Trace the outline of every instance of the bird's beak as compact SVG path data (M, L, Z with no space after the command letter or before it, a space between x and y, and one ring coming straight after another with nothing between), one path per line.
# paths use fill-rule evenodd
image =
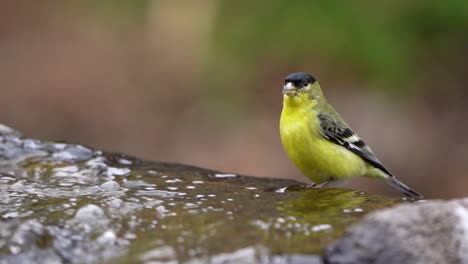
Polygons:
M292 82L289 82L284 85L282 93L288 95L288 96L292 96L296 94L297 90L297 89L293 84Z

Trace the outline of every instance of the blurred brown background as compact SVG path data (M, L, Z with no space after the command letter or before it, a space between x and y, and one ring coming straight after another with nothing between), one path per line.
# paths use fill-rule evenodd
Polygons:
M145 159L185 163L235 173L306 180L287 158L280 143L278 124L282 101L282 80L289 72L306 71L318 78L329 100L358 133L365 139L391 171L405 182L431 199L468 196L468 126L466 119L468 92L468 1L392 1L387 3L371 1L218 1L214 0L186 1L131 1L18 1L2 1L0 8L0 122L13 127L32 137L60 139L84 144L105 150L128 153ZM352 183L349 187L391 195L397 194L383 183L364 179Z

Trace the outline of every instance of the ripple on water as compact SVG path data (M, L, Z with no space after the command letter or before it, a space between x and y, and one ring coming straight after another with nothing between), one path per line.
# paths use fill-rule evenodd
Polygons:
M123 185L124 187L132 189L138 189L142 187L145 189L150 188L154 189L157 185L152 183L147 183L146 181L142 180L128 180L123 183Z
M148 196L157 196L165 198L172 197L177 197L186 195L186 193L176 192L167 191L159 190L138 190L137 193L137 195Z

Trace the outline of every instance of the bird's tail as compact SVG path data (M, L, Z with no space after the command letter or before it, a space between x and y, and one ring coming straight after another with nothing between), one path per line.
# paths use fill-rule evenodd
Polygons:
M423 198L423 196L417 192L413 190L406 185L395 178L393 177L388 177L386 180L387 184L388 184L394 188L399 191L406 196L410 198L418 200Z

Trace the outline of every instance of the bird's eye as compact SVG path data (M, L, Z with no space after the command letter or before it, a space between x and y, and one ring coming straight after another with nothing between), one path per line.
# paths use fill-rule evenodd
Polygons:
M306 80L303 80L295 82L295 86L299 88L297 89L301 89L307 86L308 85L308 81Z
M299 81L295 81L293 82L294 86L295 86L300 89L301 87L302 89L301 84L303 82Z

